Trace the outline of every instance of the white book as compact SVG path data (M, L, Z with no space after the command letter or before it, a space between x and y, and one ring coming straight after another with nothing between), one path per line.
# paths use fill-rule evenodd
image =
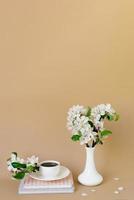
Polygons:
M46 181L38 180L34 179L29 176L25 177L24 180L21 181L18 192L20 194L30 194L51 193L70 193L74 192L74 184L72 174L70 173L68 177L59 180L51 181Z

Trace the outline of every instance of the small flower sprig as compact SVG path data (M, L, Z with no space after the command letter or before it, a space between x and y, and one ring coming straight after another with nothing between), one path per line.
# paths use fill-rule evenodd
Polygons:
M18 156L16 152L12 152L10 158L7 160L8 172L9 170L12 175L12 178L15 179L16 179L20 180L24 178L26 174L30 174L28 173L39 171L38 157L32 156L33 157L29 157L25 160L19 157Z
M113 133L111 131L104 128L104 123L105 119L109 120L110 121L116 121L119 119L119 115L116 112L112 107L111 104L100 104L95 107L91 108L78 105L74 106L73 107L69 109L67 120L67 126L69 130L71 130L72 135L71 138L74 141L80 141L80 144L86 144L87 147L93 147L98 144L103 144L103 139L107 137Z

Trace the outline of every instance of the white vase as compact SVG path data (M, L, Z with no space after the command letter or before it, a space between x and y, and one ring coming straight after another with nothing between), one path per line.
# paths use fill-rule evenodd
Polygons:
M85 168L83 172L78 176L78 181L82 184L88 186L95 186L99 184L103 181L103 178L96 170L94 159L94 152L95 148L90 148L86 147L86 159Z

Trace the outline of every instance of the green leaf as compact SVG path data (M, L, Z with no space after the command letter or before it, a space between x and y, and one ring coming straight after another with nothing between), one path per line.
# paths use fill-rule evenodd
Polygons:
M24 178L25 174L25 172L19 172L14 175L13 176L14 178L20 180Z
M107 115L107 119L110 121L114 120L114 116L112 115Z
M118 121L120 117L119 114L116 113L114 117L114 120L117 121Z
M70 138L74 141L79 141L81 136L82 135L76 134L75 134Z
M113 133L109 130L104 130L100 132L102 138L103 137L108 136L112 134Z
M31 172L34 171L35 167L31 165L27 167L26 170L29 174Z
M103 143L98 136L96 139L96 142L94 143L99 144L103 144Z
M26 168L26 164L24 164L17 162L13 162L11 163L14 168Z

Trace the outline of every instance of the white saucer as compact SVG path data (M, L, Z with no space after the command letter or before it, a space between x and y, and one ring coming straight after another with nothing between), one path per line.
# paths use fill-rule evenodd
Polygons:
M66 177L70 174L70 170L67 168L63 166L60 166L60 170L59 174L55 177L49 177L45 176L47 177L41 175L40 172L34 172L30 174L31 177L38 180L50 181L62 179Z

